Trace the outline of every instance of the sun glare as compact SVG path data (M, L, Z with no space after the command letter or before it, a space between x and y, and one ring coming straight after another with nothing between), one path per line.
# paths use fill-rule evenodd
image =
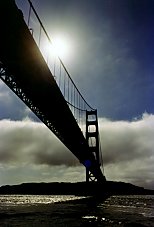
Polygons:
M72 58L72 44L71 40L67 37L66 36L62 36L58 35L60 36L52 36L51 43L49 43L47 39L46 41L45 39L41 41L40 49L45 59L56 61L55 60L58 56L62 61L66 63L66 62L70 62L70 61Z
M55 37L52 42L53 44L53 46L55 54L63 60L66 60L66 57L67 59L69 55L70 57L70 44L68 40L66 38L62 37L58 36L60 37Z

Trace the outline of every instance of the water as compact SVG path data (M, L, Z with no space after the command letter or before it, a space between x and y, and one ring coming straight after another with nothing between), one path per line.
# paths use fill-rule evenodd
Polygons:
M94 226L104 226L102 227L111 226L119 227L126 226L124 227L154 226L154 196L146 195L148 196L113 196L107 199L103 202L96 203L92 202L90 198L86 198L74 196L65 196L59 195L55 196L43 195L2 195L0 198L0 226L4 227L19 226L26 227L41 226L46 227L48 226L65 227Z

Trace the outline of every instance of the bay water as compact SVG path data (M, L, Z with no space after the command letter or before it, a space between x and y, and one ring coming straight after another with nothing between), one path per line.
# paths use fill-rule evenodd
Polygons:
M0 226L4 227L19 226L26 227L41 226L45 227L50 226L62 227L97 226L105 227L103 226L118 226L133 227L154 226L154 196L150 195L140 195L118 196L112 196L108 198L104 201L91 202L91 198L71 195L65 195L8 195L0 195Z

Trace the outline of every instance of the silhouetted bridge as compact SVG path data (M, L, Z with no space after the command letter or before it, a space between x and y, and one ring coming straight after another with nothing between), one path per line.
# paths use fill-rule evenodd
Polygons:
M30 0L27 1L28 10L28 14L23 16L22 11L18 9L14 0L0 0L0 27L1 31L0 38L0 77L7 85L39 118L62 142L78 159L86 168L86 181L93 180L101 182L106 181L101 168L99 132L98 127L97 111L90 106L83 97L74 83L60 58L52 55L51 50L50 53L44 49L46 42L52 46L52 43L41 21ZM32 24L35 20L35 25Z

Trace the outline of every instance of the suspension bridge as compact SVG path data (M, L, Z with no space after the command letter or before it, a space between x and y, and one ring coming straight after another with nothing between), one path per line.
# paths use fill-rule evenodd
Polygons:
M0 41L0 78L36 115L59 139L77 158L81 164L85 165L86 171L86 182L93 181L102 182L106 181L103 170L103 161L101 157L101 148L100 143L97 110L91 107L84 98L75 84L61 59L53 54L52 51L52 42L35 9L30 0L26 1L28 13L24 14L25 9L23 10L18 7L14 0L0 0L0 26L1 30ZM44 49L46 43L51 47L51 48Z

